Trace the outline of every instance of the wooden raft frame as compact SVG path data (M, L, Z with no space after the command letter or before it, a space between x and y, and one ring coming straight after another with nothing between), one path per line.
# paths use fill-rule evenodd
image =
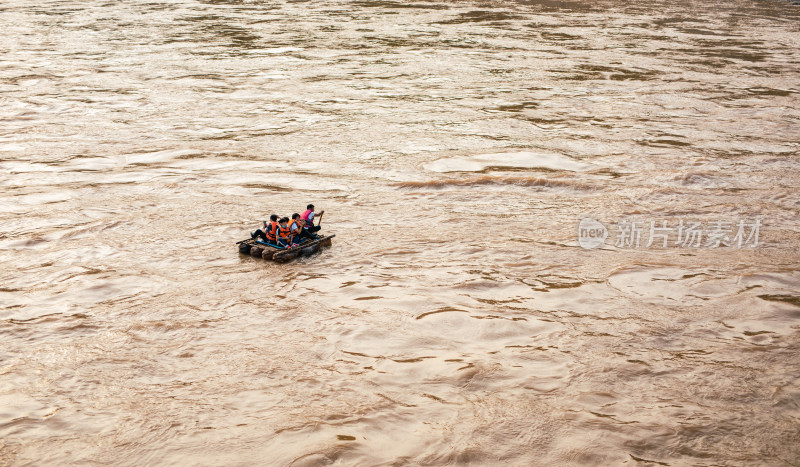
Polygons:
M314 240L307 240L299 245L289 248L281 249L257 243L254 239L249 239L236 242L240 253L282 263L301 256L308 256L317 252L325 247L329 247L333 244L331 240L336 234L324 236Z

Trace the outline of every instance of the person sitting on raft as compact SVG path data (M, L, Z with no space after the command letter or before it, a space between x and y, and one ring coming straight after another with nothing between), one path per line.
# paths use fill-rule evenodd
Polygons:
M317 238L316 232L318 232L321 228L319 225L315 226L314 223L315 213L315 209L313 204L307 204L307 210L300 217L305 221L305 225L303 226L302 237L306 238L315 239ZM320 211L319 215L320 219L324 213L324 210Z
M279 246L289 248L292 244L292 237L290 228L288 224L289 220L288 216L280 219L279 224L277 230L277 245Z
M302 238L303 226L305 222L298 213L294 213L289 223L289 227L292 235L292 244L298 244L302 242Z
M266 221L263 221L263 226L259 229L258 229L253 233L251 233L251 238L254 239L262 238L266 242L270 241L274 243L276 240L275 235L275 231L278 225L278 217L275 213L270 216L270 224L268 225Z

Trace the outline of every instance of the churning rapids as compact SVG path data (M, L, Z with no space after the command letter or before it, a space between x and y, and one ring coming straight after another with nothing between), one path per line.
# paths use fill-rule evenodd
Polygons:
M800 465L800 6L784 1L501 1L376 0L326 1L125 0L115 2L6 0L0 6L0 262L0 465L114 464L119 465ZM337 233L332 249L282 265L238 254L235 244L269 214L300 212L309 201L325 211L322 232ZM758 244L722 246L644 245L616 243L617 229L627 219L644 223L762 221ZM590 216L609 228L605 246L585 250L578 242L578 222Z

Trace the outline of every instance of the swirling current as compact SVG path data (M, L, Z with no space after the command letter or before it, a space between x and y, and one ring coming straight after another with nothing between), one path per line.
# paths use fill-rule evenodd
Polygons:
M800 5L785 1L596 1L194 0L48 1L6 0L0 8L0 321L0 465L693 465L800 466ZM283 264L239 254L235 245L272 213L302 212L308 202L323 210L322 233L336 233L331 249ZM703 237L686 242L692 224Z

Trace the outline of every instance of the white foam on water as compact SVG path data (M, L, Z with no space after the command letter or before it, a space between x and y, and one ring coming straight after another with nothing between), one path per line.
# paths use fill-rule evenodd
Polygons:
M275 48L266 48L261 51L268 54L279 54L291 52L296 52L303 51L303 48L295 47L279 47Z
M8 144L4 144L0 145L0 151L5 152L19 151L23 151L27 149L25 146L17 144L10 143Z
M566 156L553 154L526 152L518 152L516 153L502 153L484 154L472 156L459 156L441 159L424 165L424 169L435 172L480 172L490 167L507 168L540 169L570 171L582 171L594 168L592 164L580 162Z

